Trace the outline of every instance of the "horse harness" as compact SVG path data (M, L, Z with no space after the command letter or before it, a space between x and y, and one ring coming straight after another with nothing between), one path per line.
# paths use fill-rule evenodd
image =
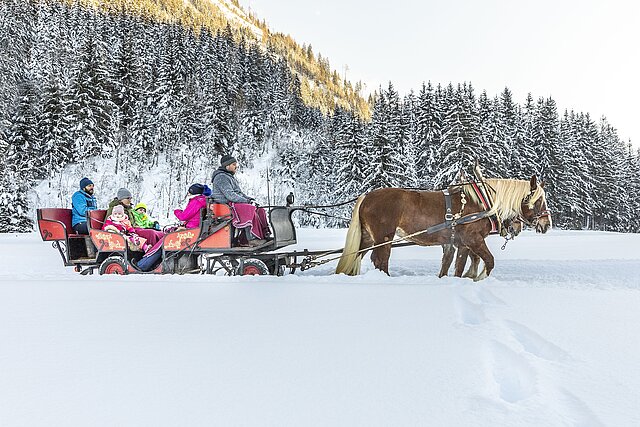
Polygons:
M443 189L442 191L445 198L445 220L444 222L428 228L428 234L446 229L451 229L451 235L450 239L452 244L454 244L455 238L455 227L458 225L468 224L485 218L489 218L492 224L492 229L495 229L495 220L488 214L489 208L486 204L487 210L462 216L466 203L466 198L465 193L461 191L461 207L460 212L453 214L452 207L451 194L448 189Z

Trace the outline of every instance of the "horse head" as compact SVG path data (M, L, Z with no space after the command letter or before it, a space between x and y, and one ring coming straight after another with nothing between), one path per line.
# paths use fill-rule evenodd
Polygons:
M547 206L546 197L543 187L544 187L544 182L538 183L535 175L531 178L530 185L530 192L522 201L521 209L522 213L521 218L525 224L535 229L539 233L545 233L552 227L551 214Z

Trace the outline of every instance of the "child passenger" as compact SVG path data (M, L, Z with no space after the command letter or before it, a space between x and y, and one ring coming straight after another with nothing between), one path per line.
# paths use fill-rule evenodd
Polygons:
M139 236L135 231L124 210L124 206L118 205L113 208L111 215L104 221L103 230L117 232L123 234L132 246L140 248L144 252L148 251L152 246L146 243L146 239Z
M132 212L136 223L138 227L148 229L153 229L160 230L160 226L158 222L148 216L147 211L147 205L143 203L138 203L134 208Z

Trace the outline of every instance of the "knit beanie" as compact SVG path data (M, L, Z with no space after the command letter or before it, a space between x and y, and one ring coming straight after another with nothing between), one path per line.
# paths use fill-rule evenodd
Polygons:
M196 184L191 185L188 190L188 193L192 195L198 195L202 194L204 190L204 186L201 184L196 183Z
M221 166L225 167L233 163L237 162L237 160L231 155L223 155L221 159Z
M80 189L83 190L89 185L92 185L93 183L89 178L85 177L80 180Z
M125 211L124 212L124 207L121 205L116 205L112 210L112 214L117 214L124 215Z
M138 203L134 208L134 210L137 210L141 208L145 209L145 211L148 210L146 204L141 202L142 203Z
M126 199L129 198L129 199L132 198L132 194L131 193L128 189L124 188L120 188L117 192L117 199L120 200Z

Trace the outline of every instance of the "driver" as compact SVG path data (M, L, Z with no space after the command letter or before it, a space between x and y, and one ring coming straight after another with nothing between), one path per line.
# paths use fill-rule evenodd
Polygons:
M264 244L270 237L270 233L265 210L257 206L253 197L250 197L243 193L235 176L238 168L238 163L235 157L231 155L224 155L221 159L219 168L214 171L212 175L212 182L213 186L212 195L213 199L217 203L229 204L232 208L233 216L232 222L233 226L239 229L244 229L244 236L249 246L259 246Z

